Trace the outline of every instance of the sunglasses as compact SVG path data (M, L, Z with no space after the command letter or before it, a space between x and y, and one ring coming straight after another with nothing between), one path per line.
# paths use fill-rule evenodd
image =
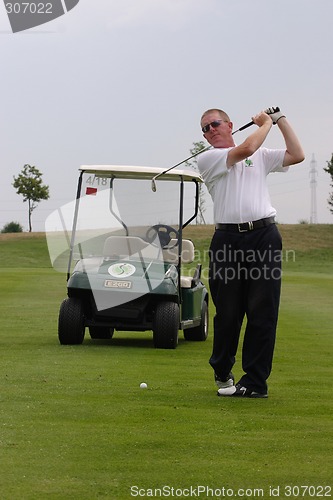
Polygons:
M220 119L222 120L215 120L212 122L208 124L203 127L202 128L202 132L205 133L209 132L210 128L211 127L215 129L219 127L220 125L224 120Z

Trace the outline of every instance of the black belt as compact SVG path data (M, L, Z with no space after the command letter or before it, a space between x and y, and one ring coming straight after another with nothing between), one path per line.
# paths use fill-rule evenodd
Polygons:
M219 230L238 232L246 232L265 227L275 223L275 217L269 217L265 218L259 220L247 222L239 223L230 223L216 224L215 229Z

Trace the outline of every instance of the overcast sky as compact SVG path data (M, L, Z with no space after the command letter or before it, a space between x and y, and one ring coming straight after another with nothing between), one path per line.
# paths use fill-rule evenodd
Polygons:
M237 128L250 120L252 115L267 107L278 105L293 125L304 147L306 160L286 174L271 174L269 180L271 197L281 223L294 223L311 218L310 162L313 153L317 162L317 216L320 223L333 222L327 203L330 179L323 169L333 153L333 71L332 0L81 0L77 6L61 18L27 31L13 34L2 1L0 5L0 51L1 139L0 158L1 172L0 229L9 221L18 221L28 230L27 207L12 186L13 176L18 174L26 163L36 166L43 174L43 181L50 186L50 200L41 202L33 215L33 230L44 230L44 221L51 211L75 198L78 167L82 164L121 164L169 167L187 157L194 142L203 139L198 122L203 111L211 107L220 107L228 113ZM283 147L283 141L275 126L265 144L269 147ZM240 143L252 129L236 134L235 140ZM208 215L211 209L211 199L207 197Z

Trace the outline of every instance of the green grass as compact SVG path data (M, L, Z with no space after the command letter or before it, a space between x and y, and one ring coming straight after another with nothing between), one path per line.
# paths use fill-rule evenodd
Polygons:
M188 343L181 339L177 350L154 350L150 333L116 333L112 341L92 341L87 336L82 346L60 346L57 339L57 319L60 302L66 295L65 277L51 269L43 234L0 239L0 308L1 314L0 413L1 499L131 499L131 485L147 490L145 498L153 496L148 489L168 487L178 489L204 485L213 489L260 489L268 499L270 487L293 485L332 485L332 375L333 337L332 333L333 249L328 236L331 226L299 226L292 229L283 226L285 246L296 251L296 262L285 263L278 335L273 371L269 381L270 392L268 400L240 400L217 398L208 361L212 345L212 327L205 343ZM209 243L209 228L192 228L195 241L202 254ZM148 382L148 390L138 388L141 381ZM234 374L241 375L239 356ZM201 498L215 498L202 493ZM306 493L302 498L314 498ZM212 326L213 306L210 310ZM255 498L249 494L241 498Z

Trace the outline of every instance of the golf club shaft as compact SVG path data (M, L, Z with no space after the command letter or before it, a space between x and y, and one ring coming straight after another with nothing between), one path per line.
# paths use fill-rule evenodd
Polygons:
M209 146L205 148L196 153L182 161L171 167L162 172L155 176L152 180L152 189L155 193L156 190L156 187L155 180L162 175L164 175L164 174L186 162L200 154L212 148L212 146Z
M152 179L152 189L155 193L156 189L156 185L155 182L157 178L173 169L190 160L200 154L212 148L212 146L208 146L191 156L173 166L169 168L157 175ZM253 125L254 123L255 122L251 121L241 127L232 133L232 135L249 127Z
M205 151L209 150L212 146L209 146L197 152L191 156L173 166L169 168L160 174L158 175L162 175L186 162L200 154L204 152Z
M255 122L251 121L238 129L232 133L232 135L236 133L237 132L241 131L253 125L254 123ZM266 110L264 111L269 114L275 113L280 111L280 108L278 107L273 107Z
M244 125L232 133L232 135L233 135L238 132L243 130L253 125L255 123L252 121Z

